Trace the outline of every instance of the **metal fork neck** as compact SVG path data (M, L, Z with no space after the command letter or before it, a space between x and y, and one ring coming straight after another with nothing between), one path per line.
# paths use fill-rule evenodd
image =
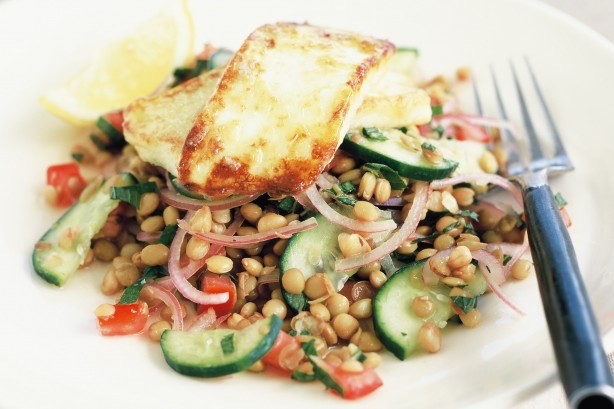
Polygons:
M541 170L529 172L523 175L522 176L522 180L524 184L523 188L532 187L537 187L549 184L548 183L548 173L547 169L541 169Z

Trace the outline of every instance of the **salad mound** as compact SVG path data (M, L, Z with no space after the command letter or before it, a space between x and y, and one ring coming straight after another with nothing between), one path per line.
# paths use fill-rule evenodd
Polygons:
M257 28L236 53L208 45L188 66L175 69L173 85L157 94L136 100L123 109L102 115L88 141L75 144L72 163L49 167L45 195L51 204L69 209L36 243L32 257L35 273L58 287L96 260L109 263L100 285L106 300L95 311L102 336L144 334L159 344L171 369L188 376L217 377L243 371L264 372L270 367L298 382L319 381L333 393L347 399L360 398L383 386L377 370L387 349L401 361L419 353L436 353L442 349L442 329L451 326L476 327L481 321L480 297L490 291L519 314L525 313L506 296L502 286L508 279L524 279L531 273L531 262L522 258L528 248L520 190L505 177L506 155L500 144L499 129L507 124L459 111L451 86L470 79L464 68L451 80L439 76L424 81L416 72L417 51L363 35L302 24L277 23ZM487 199L491 187L505 189L512 203L504 208ZM80 171L97 174L88 181Z

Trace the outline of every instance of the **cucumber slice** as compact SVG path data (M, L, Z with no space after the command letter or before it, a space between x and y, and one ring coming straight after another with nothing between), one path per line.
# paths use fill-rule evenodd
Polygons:
M439 284L428 288L423 284L421 271L425 261L421 261L410 264L393 274L380 289L374 298L373 307L374 328L378 337L386 347L390 351L401 360L405 359L418 347L418 331L425 322L430 321L441 327L445 326L447 321L453 314L449 296L450 288L443 284ZM415 316L412 311L412 303L415 297L428 296L435 306L435 310L430 317L422 318Z
M195 332L189 332L168 330L163 333L161 340L162 351L167 362L172 369L184 375L209 378L223 376L247 369L266 354L272 347L281 328L282 320L274 315L265 319L257 321L253 324L241 330L223 329L218 329Z
M351 275L347 272L335 272L334 267L335 261L342 256L339 248L337 238L339 234L346 230L330 222L321 215L314 216L319 224L316 228L296 234L290 239L280 261L280 280L286 271L292 268L300 269L306 279L317 273L326 273L338 292ZM308 299L304 294L293 294L286 291L282 287L281 291L285 301L291 309L298 312L309 308Z
M386 164L395 170L401 175L416 180L429 181L446 178L457 168L458 162L444 158L442 162L435 164L430 162L425 159L420 148L422 143L426 142L437 147L439 141L416 137L416 144L417 148L412 150L402 143L401 138L404 134L400 131L395 129L382 129L381 131L388 140L371 140L354 133L349 133L342 142L341 149L353 154L364 161Z
M214 53L209 59L208 65L208 69L213 69L226 66L232 58L234 54L234 52L230 50L224 49L220 49Z
M32 261L35 272L46 281L57 286L62 286L78 269L83 262L90 247L91 241L95 234L99 232L111 212L117 207L120 202L110 198L108 190L103 183L100 188L85 201L78 201L61 216L39 240L32 254ZM121 185L125 186L139 183L130 173L122 173L121 178ZM61 238L67 234L70 228L76 237L66 245Z

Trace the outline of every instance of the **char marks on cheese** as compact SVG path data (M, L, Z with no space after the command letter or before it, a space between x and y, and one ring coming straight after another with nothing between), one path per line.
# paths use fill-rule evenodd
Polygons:
M292 194L304 190L313 183L333 156L349 127L351 119L361 103L366 90L377 78L378 68L393 54L394 46L389 42L347 32L319 28L303 24L280 23L261 27L250 35L228 65L213 94L196 119L183 147L179 168L179 179L190 189L212 197L267 192L271 194Z

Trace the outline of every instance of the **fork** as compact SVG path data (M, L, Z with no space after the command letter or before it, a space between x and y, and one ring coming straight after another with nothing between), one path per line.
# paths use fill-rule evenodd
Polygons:
M538 284L562 383L571 408L587 409L614 408L614 384L606 355L602 346L600 332L582 280L574 249L566 227L561 218L558 205L548 184L548 175L574 170L568 156L529 61L525 59L532 83L545 116L545 121L550 131L555 153L550 157L546 156L538 139L514 65L510 62L512 75L528 142L528 160L522 157L519 142L508 130L504 130L504 142L509 153L508 170L511 178L521 185L530 247L535 267ZM508 116L492 65L490 70L501 117L508 121ZM478 113L482 114L482 106L476 82L472 81Z

